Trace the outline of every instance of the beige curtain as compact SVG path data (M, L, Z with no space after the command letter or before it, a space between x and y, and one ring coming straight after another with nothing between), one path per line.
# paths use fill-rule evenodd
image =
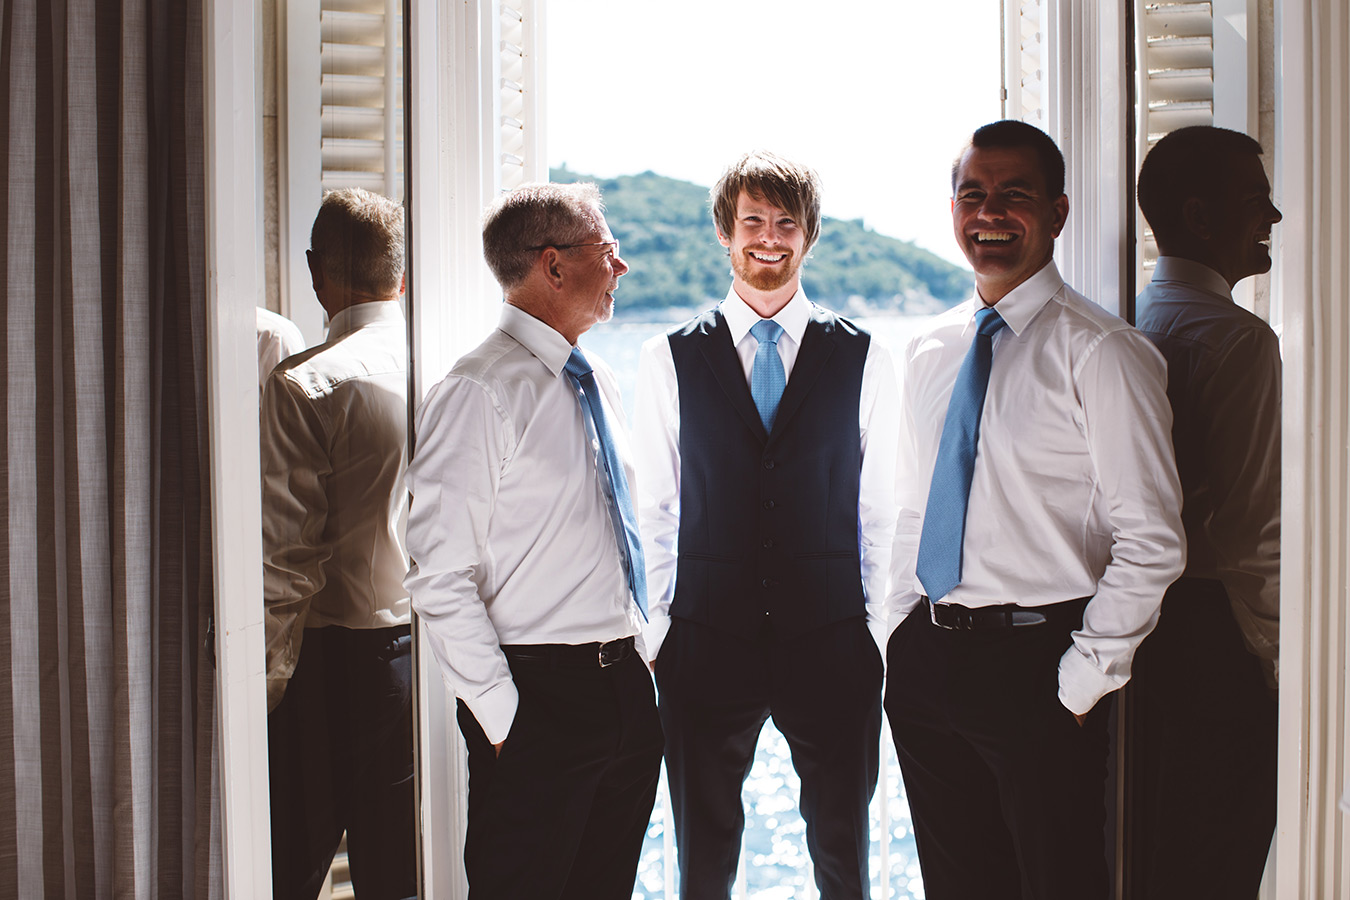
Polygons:
M0 690L0 898L163 898L219 896L220 886L212 662L206 644L212 598L207 471L201 0L0 0L0 168L0 280L7 300L0 326L1 491L7 513L0 517L0 670L9 676Z

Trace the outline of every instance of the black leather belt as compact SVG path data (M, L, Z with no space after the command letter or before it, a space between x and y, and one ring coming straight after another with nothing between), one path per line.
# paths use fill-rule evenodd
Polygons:
M972 608L941 602L933 603L926 597L922 597L923 603L928 606L930 620L934 625L949 630L977 631L984 630L1000 630L1041 625L1053 621L1061 621L1075 614L1081 618L1082 608L1090 597L1032 608L1024 607L1009 604Z
M533 662L546 662L554 666L584 668L604 668L621 662L635 652L634 637L630 636L603 643L595 642L577 645L565 644L506 645L501 648L510 661Z

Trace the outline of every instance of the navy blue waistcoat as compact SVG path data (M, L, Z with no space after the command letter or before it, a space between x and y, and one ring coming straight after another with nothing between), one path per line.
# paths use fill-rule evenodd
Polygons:
M848 321L818 307L813 310L770 434L765 433L724 318L715 309L672 331L668 337L679 387L681 483L677 573L670 614L748 638L759 634L768 623L777 636L792 637L841 619L866 615L859 559L858 503L861 456L859 409L862 375L871 336Z

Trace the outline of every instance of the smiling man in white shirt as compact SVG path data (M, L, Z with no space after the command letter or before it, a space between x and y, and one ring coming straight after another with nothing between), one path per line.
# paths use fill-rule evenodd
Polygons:
M1155 144L1140 168L1138 202L1153 230L1161 253L1150 283L1139 296L1137 324L1167 358L1174 421L1173 436L1184 497L1182 516L1189 545L1185 574L1168 590L1158 627L1139 649L1129 711L1133 781L1129 811L1137 883L1148 900L1255 898L1262 878L1276 815L1277 713L1275 690L1279 645L1281 362L1278 338L1265 320L1235 304L1231 289L1247 277L1270 271L1270 230L1280 219L1261 160L1261 145L1247 135L1204 125L1174 131Z
M868 807L878 777L884 595L894 522L893 473L896 427L896 386L890 354L853 323L809 301L801 284L801 268L821 229L819 184L812 169L763 152L748 154L729 167L712 192L717 237L730 255L733 284L717 308L644 344L640 365L635 434L641 478L641 513L653 602L647 641L655 659L684 900L726 900L737 870L744 820L741 792L763 724L770 715L787 741L801 782L800 804L822 900L848 900L870 896Z
M655 796L663 744L652 684L638 639L645 609L644 574L630 500L631 477L618 388L607 366L575 347L580 334L612 315L616 282L628 270L605 220L596 186L542 184L522 186L499 197L484 214L483 251L505 295L499 327L428 393L416 416L417 451L407 474L413 498L407 534L413 565L406 582L447 682L459 698L459 723L469 748L468 830L465 853L471 900L537 898L627 900L632 894L639 854Z
M1005 121L978 129L952 169L954 236L976 272L976 296L937 317L929 330L911 340L903 359L897 498L900 509L893 558L886 704L912 812L926 895L931 900L1021 897L1031 900L1105 900L1109 895L1104 836L1105 696L1128 681L1133 650L1154 625L1164 591L1180 572L1184 556L1163 359L1142 335L1065 285L1053 261L1053 245L1068 216L1063 157L1049 137L1026 123Z

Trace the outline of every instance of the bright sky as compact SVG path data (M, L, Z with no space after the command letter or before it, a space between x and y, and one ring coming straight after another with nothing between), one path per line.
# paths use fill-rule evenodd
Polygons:
M814 167L822 178L826 216L862 219L878 232L911 241L966 266L950 232L950 161L974 128L1000 117L1000 0L779 0L769 3L740 0L547 0L547 134L549 163L604 178L649 171L710 186L727 164L748 149L769 149Z

